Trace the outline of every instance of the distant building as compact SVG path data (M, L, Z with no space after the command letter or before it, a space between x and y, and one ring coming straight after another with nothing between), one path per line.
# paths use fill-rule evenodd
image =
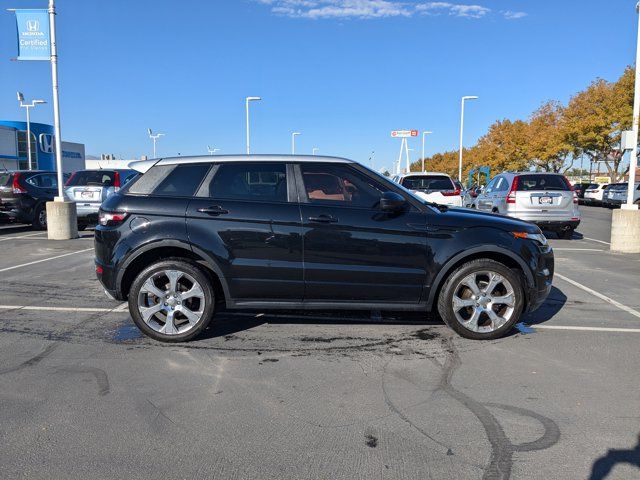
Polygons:
M109 154L102 154L100 159L94 158L86 158L85 163L87 169L128 169L130 163L141 160L146 160L147 156L143 156L139 159L117 159L115 155Z
M0 120L0 170L29 169L27 141L27 126L26 122ZM54 129L52 125L30 122L31 134L31 145L33 168L44 170L56 170L56 164L54 151L55 147ZM85 149L84 144L62 141L63 172L68 173L85 167Z

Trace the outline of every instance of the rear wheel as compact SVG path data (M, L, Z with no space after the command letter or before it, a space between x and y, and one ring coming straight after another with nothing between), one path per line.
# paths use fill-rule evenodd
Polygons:
M47 226L47 215L45 205L41 204L36 207L34 213L34 217L32 223L32 227L37 230L46 230Z
M569 240L573 238L574 229L572 228L568 228L568 229L561 231L557 234L561 237L560 238Z
M136 277L129 293L129 310L134 321L141 331L152 338L164 342L179 342L191 340L203 331L210 322L214 312L215 302L214 290L209 279L196 263L181 259L171 259L157 262L144 270Z
M473 339L495 339L501 337L511 330L519 320L524 307L524 294L520 277L505 265L491 259L477 259L464 264L455 270L446 281L441 290L438 300L438 310L445 323L463 337Z

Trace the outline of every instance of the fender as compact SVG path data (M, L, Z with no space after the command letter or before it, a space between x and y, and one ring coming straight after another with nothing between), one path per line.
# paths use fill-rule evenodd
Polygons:
M202 259L208 268L210 268L217 276L220 282L226 299L229 300L229 290L226 280L222 274L221 270L213 258L200 249L187 242L178 240L164 239L145 244L130 252L129 254L118 269L118 274L116 282L120 291L123 277L131 263L144 254L155 249L160 248L171 247L187 251L194 253Z
M490 252L503 254L516 261L524 273L527 283L529 287L533 286L535 282L533 275L529 267L523 259L511 251L507 249L494 245L481 245L463 251L457 254L447 261L447 263L442 267L432 283L429 291L429 295L427 301L427 309L432 310L436 292L444 282L446 280L445 276L449 271L453 265L466 258L471 257L478 253Z

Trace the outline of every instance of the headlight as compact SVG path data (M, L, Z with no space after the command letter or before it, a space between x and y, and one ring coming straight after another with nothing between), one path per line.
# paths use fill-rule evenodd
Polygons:
M520 238L529 239L535 241L541 245L546 246L548 242L545 236L541 233L516 232L512 232L515 238Z

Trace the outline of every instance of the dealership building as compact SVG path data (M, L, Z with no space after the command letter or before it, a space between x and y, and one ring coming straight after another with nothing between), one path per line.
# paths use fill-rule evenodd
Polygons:
M0 170L29 170L27 139L27 123L18 121L6 121L0 120ZM45 124L30 122L31 136L31 146L33 169L56 171L54 126ZM68 173L85 168L85 148L84 144L62 141L63 172Z

